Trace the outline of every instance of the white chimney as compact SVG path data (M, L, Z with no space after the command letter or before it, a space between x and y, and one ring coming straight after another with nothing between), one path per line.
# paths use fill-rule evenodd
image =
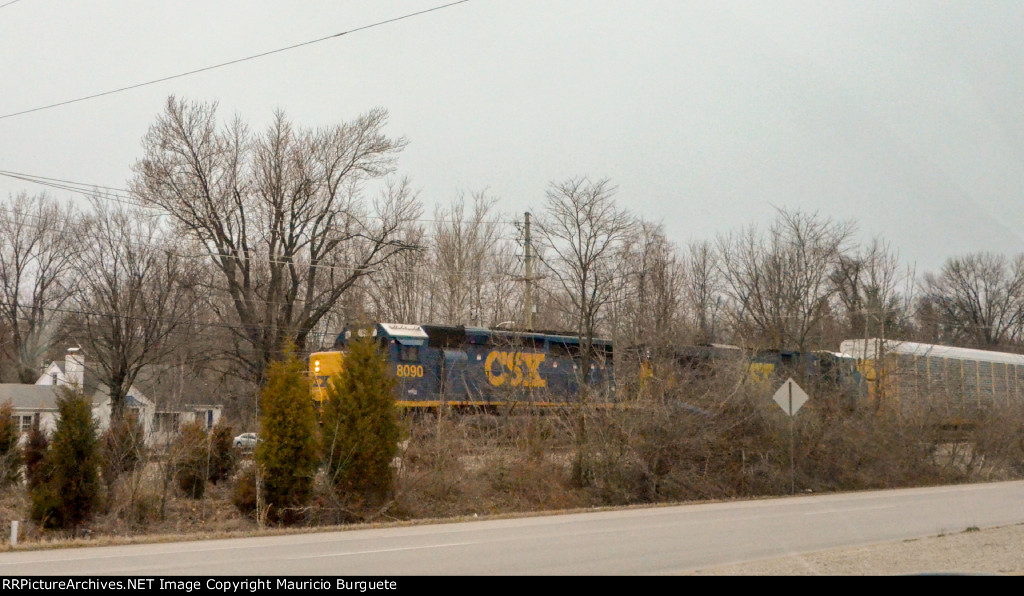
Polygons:
M69 348L66 353L65 368L65 381L67 385L76 385L80 388L84 388L84 374L85 370L84 363L84 355L82 355L79 348Z

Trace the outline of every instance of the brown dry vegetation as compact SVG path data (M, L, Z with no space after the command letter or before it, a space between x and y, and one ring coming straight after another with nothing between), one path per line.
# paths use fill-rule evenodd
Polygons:
M315 484L314 497L303 512L302 528L311 529L345 522L378 523L480 516L596 507L745 498L805 492L843 491L1024 478L1024 414L1018 409L991 410L978 426L952 437L941 433L925 412L918 419L851 405L843 396L807 383L813 398L791 422L770 398L764 387L736 375L719 374L711 378L652 379L628 404L588 408L584 413L587 441L577 442L579 411L515 409L511 412L445 412L407 416L391 497L382 506L356 511L344 510L322 478ZM200 499L188 498L168 476L167 463L153 456L146 467L118 479L103 496L101 510L85 527L88 540L147 539L169 536L212 536L260 530L254 516L241 513L230 503L235 483L252 461L245 457L232 479L209 486ZM21 486L4 489L0 519L28 520L28 501ZM23 521L20 543L28 548L68 538ZM585 463L584 484L575 481L572 464L578 459ZM793 433L795 471L790 468L790 429Z

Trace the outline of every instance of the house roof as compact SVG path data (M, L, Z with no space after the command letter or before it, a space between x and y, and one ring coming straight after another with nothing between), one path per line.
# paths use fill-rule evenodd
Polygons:
M148 407L152 405L152 401L138 391L134 385L129 389L129 393L125 397L125 405L128 407ZM91 395L94 404L104 404L110 401L110 395L109 388L104 385L99 385Z
M2 383L0 387L0 403L10 402L16 410L57 410L56 400L61 395L61 387L49 385L36 385L9 383Z
M178 365L150 364L141 367L134 381L128 390L128 407L142 407L161 404L162 411L181 410L183 398L195 394L193 385L198 381L189 368ZM109 401L109 388L100 380L101 374L100 365L88 358L83 358L84 368L82 389L86 395L90 395L94 404L100 405ZM63 360L55 360L46 368L52 372L54 366L66 374L67 366L67 357ZM0 392L0 404L4 399L2 392ZM209 406L218 408L223 406L218 404ZM193 406L185 406L186 410Z
M180 388L188 377L184 378L180 367L171 365L160 365L153 364L141 366L134 381L129 389L129 393L134 392L141 394L153 401L161 401L166 399L169 393L174 393L175 388ZM109 395L109 388L101 381L97 370L86 364L84 388L87 393L100 393L105 396Z
M176 367L161 365L145 365L139 371L135 381L129 389L140 392L148 396L160 387L167 384L169 379L176 373ZM109 397L109 388L100 379L99 371L86 360L83 374L84 378L82 390L85 394L94 396L94 402L100 402ZM50 366L56 366L66 375L66 365L64 361L54 360Z
M152 364L141 367L136 377L134 385L138 387L140 391L147 395L159 395L161 391L176 386L180 386L183 381L183 375L181 367L170 365L164 365Z

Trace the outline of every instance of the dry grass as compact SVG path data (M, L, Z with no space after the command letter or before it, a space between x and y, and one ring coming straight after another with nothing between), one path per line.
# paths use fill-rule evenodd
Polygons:
M628 506L646 506L789 494L788 426L771 403L762 407L738 394L706 394L686 399L715 414L705 417L662 401L644 409L595 412L588 418L587 459L590 468L587 485L574 484L571 474L576 452L574 419L564 413L550 412L541 416L446 416L407 421L409 431L395 466L395 491L389 502L372 510L344 511L322 491L314 500L303 527L261 529L252 517L240 514L231 503L232 481L209 486L201 500L184 498L174 485L163 486L160 465L151 463L144 474L124 478L105 498L106 505L78 536L41 531L31 523L23 521L19 549L235 537L542 514ZM1022 444L1016 439L1021 419L1016 412L997 417L1002 423L973 438L973 449L920 448L928 442L917 427L905 422L890 427L874 415L841 414L809 406L797 426L797 488L825 492L1019 478ZM0 520L28 519L29 502L24 490L8 489L0 497Z
M241 516L230 502L230 485L223 483L208 488L206 496L199 501L171 494L165 503L163 516L160 514L161 500L154 487L143 487L130 496L123 486L119 486L104 499L104 507L91 521L76 532L63 532L43 531L29 519L30 505L26 490L7 489L0 500L0 520L20 520L19 548L53 547L88 544L99 545L146 541L179 540L184 536L218 537L232 535L246 535L258 529L254 521ZM8 540L4 540L4 546L10 548Z

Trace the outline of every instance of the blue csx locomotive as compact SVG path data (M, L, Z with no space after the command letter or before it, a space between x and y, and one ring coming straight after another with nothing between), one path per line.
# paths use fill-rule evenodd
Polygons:
M613 387L612 342L604 339L593 339L592 364L587 380L581 378L581 342L578 337L557 333L508 331L474 327L376 323L371 328L359 330L348 329L338 336L333 351L310 354L310 369L314 382L314 399L323 400L328 376L341 370L345 350L354 332L371 334L381 345L397 382L395 392L398 405L410 408L429 408L441 405L458 406L497 406L524 402L548 406L573 402L578 398L580 383L584 382L602 396L607 396Z

